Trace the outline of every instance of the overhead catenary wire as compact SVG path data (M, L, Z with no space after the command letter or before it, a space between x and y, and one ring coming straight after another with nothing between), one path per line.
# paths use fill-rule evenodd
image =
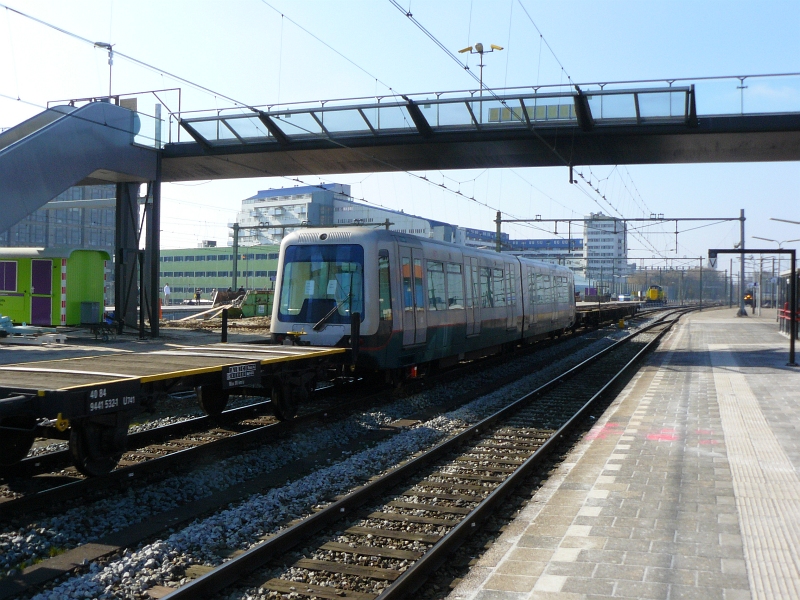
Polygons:
M115 57L120 57L145 68L167 76L213 96L223 98L239 106L253 109L248 103L242 102L224 94L215 91L207 87L143 61L117 50L113 51ZM96 48L96 42L34 16L0 3L0 7L68 36L92 46Z
M274 11L300 29L330 50L379 83L388 89L394 96L395 92L392 87L345 55L319 37L279 10L265 0L261 0L262 3Z

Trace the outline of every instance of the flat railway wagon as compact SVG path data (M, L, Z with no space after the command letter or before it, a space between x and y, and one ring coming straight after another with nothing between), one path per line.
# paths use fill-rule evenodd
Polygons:
M124 450L131 418L165 394L195 389L201 408L210 415L221 414L231 395L254 387L271 390L274 411L279 418L293 416L293 399L308 394L317 379L329 379L332 372L341 372L343 365L350 360L348 349L246 344L215 344L198 347L180 347L144 353L129 353L25 363L0 366L0 467L14 464L26 457L37 436L55 439L68 439L71 454L77 470L89 476L104 475L116 466Z
M560 333L576 325L573 274L567 268L513 256L430 240L393 231L356 227L306 230L288 235L282 242L271 325L273 340L278 344L290 338L317 346L354 346L357 369L384 372L390 381L414 376L433 366L445 366Z

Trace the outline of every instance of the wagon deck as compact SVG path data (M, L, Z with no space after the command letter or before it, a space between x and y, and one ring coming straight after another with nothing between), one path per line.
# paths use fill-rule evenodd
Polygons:
M289 362L305 361L310 359L327 358L348 352L345 348L329 348L305 346L263 346L240 344L214 344L205 346L178 346L172 349L141 353L129 353L33 362L0 366L0 395L27 393L41 395L46 392L87 390L102 385L124 382L144 384L205 374L221 373L227 368L239 365L257 363L263 367Z

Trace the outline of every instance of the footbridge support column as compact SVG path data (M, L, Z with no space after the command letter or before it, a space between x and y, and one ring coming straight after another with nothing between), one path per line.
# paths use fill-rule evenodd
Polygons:
M135 326L137 322L139 227L138 199L140 183L117 183L116 196L115 270L115 315L119 323L119 333L123 332L124 325Z

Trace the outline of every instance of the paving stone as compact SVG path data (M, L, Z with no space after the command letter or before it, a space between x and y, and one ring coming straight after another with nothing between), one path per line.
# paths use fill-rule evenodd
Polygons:
M497 574L493 574L486 583L485 588L503 591L522 592L530 591L538 579L536 577L528 576Z
M590 594L608 596L613 594L615 583L614 581L595 578L568 577L562 588L562 592L567 592L583 594Z
M647 582L627 581L618 581L615 587L615 596L620 597L624 597L648 599L667 599L669 594L670 588L667 584Z

